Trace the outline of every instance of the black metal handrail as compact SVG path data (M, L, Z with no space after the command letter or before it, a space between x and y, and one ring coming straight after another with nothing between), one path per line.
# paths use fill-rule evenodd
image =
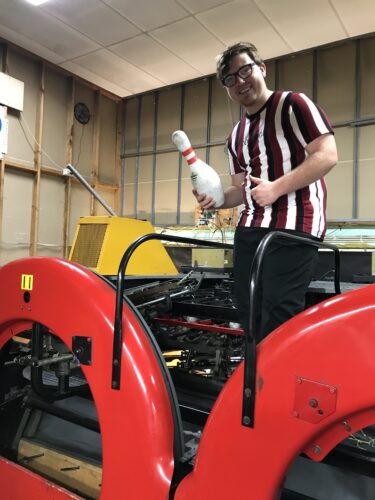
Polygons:
M126 269L130 259L136 249L143 243L150 240L159 240L176 242L199 246L203 246L215 248L224 248L233 249L233 244L228 244L194 239L170 235L151 233L140 237L129 246L122 257L119 267L117 280L116 301L113 347L112 370L112 389L120 390L121 360L121 356L123 336L122 324L123 304L123 298L125 282L124 278Z
M250 274L249 297L249 312L248 323L245 327L245 348L244 371L243 401L242 410L242 425L250 428L254 428L254 417L256 393L256 346L259 339L259 333L257 330L256 311L257 307L257 293L261 269L267 249L274 239L287 239L317 247L331 249L335 254L335 269L334 284L336 294L340 294L340 256L338 248L334 245L280 231L275 231L267 234L261 241L256 251L252 264Z

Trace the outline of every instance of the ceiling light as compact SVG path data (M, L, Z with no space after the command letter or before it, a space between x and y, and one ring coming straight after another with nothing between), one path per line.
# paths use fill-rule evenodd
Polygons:
M49 0L26 0L27 2L33 4L31 5L37 6Z

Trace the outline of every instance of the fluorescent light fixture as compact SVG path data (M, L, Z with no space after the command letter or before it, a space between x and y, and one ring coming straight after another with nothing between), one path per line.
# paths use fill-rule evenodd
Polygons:
M37 6L44 3L49 0L25 0L29 3L35 6Z

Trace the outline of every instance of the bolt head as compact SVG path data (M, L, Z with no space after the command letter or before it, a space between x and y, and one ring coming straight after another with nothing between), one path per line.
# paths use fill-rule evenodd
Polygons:
M250 398L251 394L251 390L250 388L246 388L244 392L245 392L245 396L248 398Z

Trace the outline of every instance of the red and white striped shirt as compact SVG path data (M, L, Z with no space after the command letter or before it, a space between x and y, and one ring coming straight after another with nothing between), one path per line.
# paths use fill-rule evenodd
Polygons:
M245 114L241 120L234 128L228 139L228 151L230 174L247 172L242 186L244 205L237 225L246 227L297 230L321 239L325 236L326 225L326 186L323 178L301 189L282 196L270 206L260 207L250 196L251 185L249 175L272 181L291 171L303 162L307 156L306 145L321 135L333 132L325 113L304 94L284 91L275 91L259 111L252 115Z

